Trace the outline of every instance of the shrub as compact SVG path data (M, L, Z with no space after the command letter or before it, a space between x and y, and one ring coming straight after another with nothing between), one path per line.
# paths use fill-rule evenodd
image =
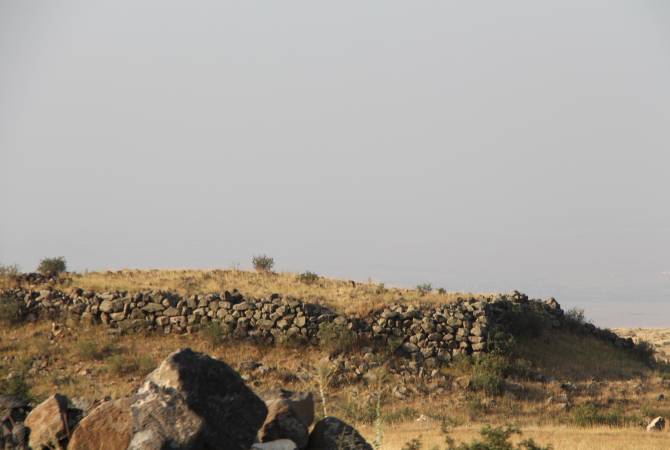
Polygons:
M422 446L421 436L413 439L409 441L404 444L401 450L421 450Z
M25 316L21 301L7 296L4 296L0 298L0 324L7 326L17 325L23 322Z
M524 336L536 337L540 336L545 329L550 325L550 319L546 311L538 308L534 309L523 308L522 306L515 304L501 314L500 321L504 329L508 330L512 335L517 337Z
M423 283L418 285L417 284L416 288L420 295L425 295L431 292L433 288L431 284L429 283Z
M0 264L0 277L12 278L18 276L20 272L19 266L15 264L13 265L4 265Z
M155 365L152 359L146 356L128 355L115 355L109 359L109 371L118 376L134 374L145 375L149 373L153 369Z
M566 327L574 332L579 332L583 331L585 326L588 322L585 317L584 310L577 308L572 308L566 312L565 312L563 320Z
M111 355L113 351L113 349L111 345L93 340L82 340L75 344L78 355L85 360L102 360Z
M446 450L552 450L551 445L544 447L538 445L531 439L524 440L515 445L509 440L515 435L522 435L521 431L517 428L513 426L497 427L486 426L480 430L481 440L476 439L470 443L463 443L456 445L454 440L449 435L449 426L443 422L442 431L445 437ZM402 449L405 450L419 450L422 448L421 437L408 441ZM439 447L434 447L434 449L439 449Z
M213 348L221 344L225 341L226 335L226 331L224 327L218 322L211 322L203 327L201 331L203 337L207 342L211 348Z
M9 377L0 379L0 395L9 395L18 397L25 400L31 399L30 387L23 373L18 373Z
M64 257L54 257L50 258L45 258L40 261L37 271L44 275L49 276L54 276L66 271L66 262Z
M325 322L320 324L317 336L322 347L331 353L343 353L351 351L357 345L357 336L355 332L347 328L346 326L332 322Z
M446 295L447 292L445 288L441 287L437 289L438 294L442 295Z
M303 273L298 275L298 281L302 283L310 285L315 283L319 281L319 277L316 273L308 271L306 271Z
M252 257L252 263L255 270L259 272L271 272L274 266L274 259L266 255L257 255Z
M470 387L476 391L482 391L489 395L494 396L501 395L504 390L504 378L509 370L509 361L503 356L497 355L485 354L475 361L473 368L473 373L470 380Z

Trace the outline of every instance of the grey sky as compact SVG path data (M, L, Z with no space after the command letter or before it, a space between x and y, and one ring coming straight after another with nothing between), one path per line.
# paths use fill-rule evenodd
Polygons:
M428 282L451 290L504 291L516 288L534 296L556 296L565 306L584 306L598 324L670 326L670 7L666 1L444 2L398 1L338 2L0 1L0 261L32 269L42 256L65 255L73 270L133 267L222 267L237 262L247 266L253 253L274 255L279 270L311 270L321 274L407 285Z

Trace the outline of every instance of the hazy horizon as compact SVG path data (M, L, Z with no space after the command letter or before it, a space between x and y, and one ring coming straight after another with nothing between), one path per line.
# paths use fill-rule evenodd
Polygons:
M533 297L556 297L565 308L580 307L600 326L670 326L670 41L670 3L659 1L485 2L340 2L336 4L235 2L120 1L106 4L71 1L34 3L0 0L0 225L0 262L32 271L42 257L65 255L71 269L249 266L252 254L273 255L280 271L313 271L323 275L409 286L427 282L447 290L481 292L520 290Z

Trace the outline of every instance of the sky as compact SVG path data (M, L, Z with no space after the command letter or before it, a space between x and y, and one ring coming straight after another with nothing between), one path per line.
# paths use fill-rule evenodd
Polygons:
M0 262L32 271L43 256L65 256L71 270L249 266L253 254L271 254L279 271L312 271L322 275L383 282L388 286L412 286L427 282L447 290L504 292L516 289L538 298L556 297L565 308L580 307L599 326L670 326L670 4L665 1L586 0L483 2L430 1L244 2L216 1L0 1Z

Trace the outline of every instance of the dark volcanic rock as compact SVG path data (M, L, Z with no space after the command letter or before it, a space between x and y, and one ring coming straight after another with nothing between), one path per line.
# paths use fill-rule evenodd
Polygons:
M363 437L352 427L346 423L334 417L326 417L318 422L310 434L308 448L310 450L372 450L371 445L367 443Z
M251 391L237 373L225 363L189 349L183 349L169 355L158 368L148 375L145 384L138 393L132 407L134 435L129 450L162 448L147 444L148 435L162 439L164 443L180 449L249 450L267 414L267 408L264 402Z

